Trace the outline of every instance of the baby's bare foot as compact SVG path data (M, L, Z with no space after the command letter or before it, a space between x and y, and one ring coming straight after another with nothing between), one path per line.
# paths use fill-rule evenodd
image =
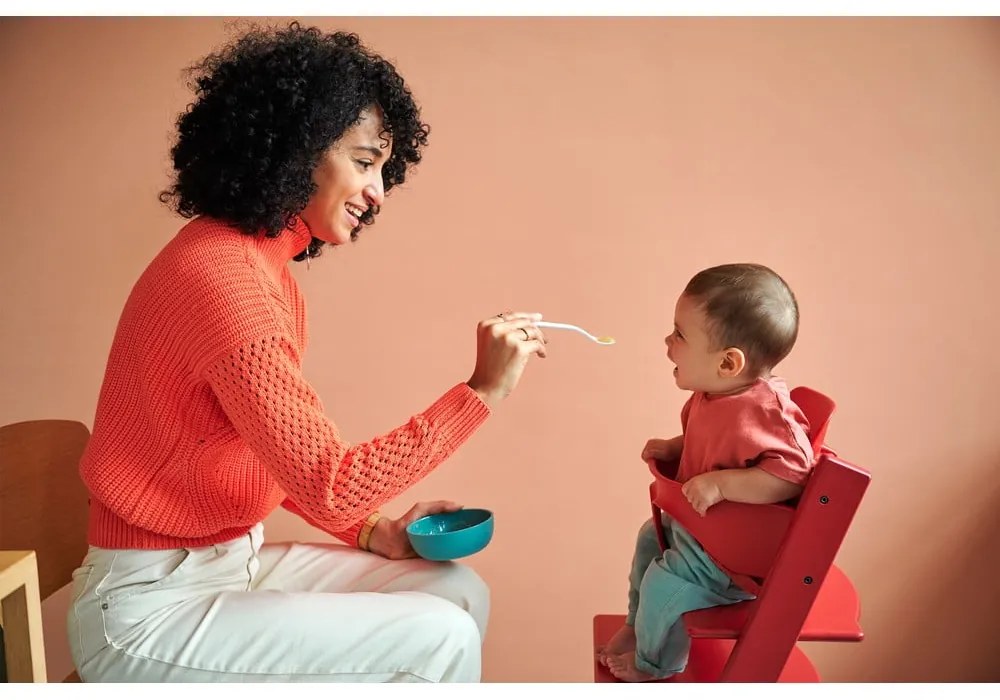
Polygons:
M607 660L607 666L612 674L621 681L630 682L641 682L655 680L655 677L636 668L635 663L635 652L633 651L614 656L609 656Z
M612 637L606 645L598 646L595 651L597 659L604 666L608 666L608 658L614 656L627 652L633 652L636 648L636 639L634 627L626 624L621 627Z

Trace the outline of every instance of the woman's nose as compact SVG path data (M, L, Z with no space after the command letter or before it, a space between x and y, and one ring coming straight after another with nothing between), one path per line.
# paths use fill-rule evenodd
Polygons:
M378 181L365 187L363 193L366 200L370 206L381 207L385 197L384 188L380 178Z

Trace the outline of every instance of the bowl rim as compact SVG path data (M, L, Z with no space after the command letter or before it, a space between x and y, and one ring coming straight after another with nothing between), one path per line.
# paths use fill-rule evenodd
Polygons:
M484 508L462 508L456 511L451 511L429 514L422 517L412 522L406 526L406 534L419 537L433 537L460 532L483 525L493 520L495 514L492 510ZM488 516L481 521L460 530L454 530L445 532L431 533L423 533L413 532L412 528L419 523L430 518L449 515L463 511L484 513Z

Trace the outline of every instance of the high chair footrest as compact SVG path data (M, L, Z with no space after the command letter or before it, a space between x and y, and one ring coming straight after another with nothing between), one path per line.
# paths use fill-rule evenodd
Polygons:
M681 673L659 682L719 682L722 678L724 669L735 642L727 639L693 639L687 668ZM625 615L595 615L593 624L595 657L594 664L594 682L619 682L607 669L599 664L596 659L596 648L606 643L617 630L624 624ZM820 680L815 668L806 655L796 646L793 650L778 681L796 683L816 682Z

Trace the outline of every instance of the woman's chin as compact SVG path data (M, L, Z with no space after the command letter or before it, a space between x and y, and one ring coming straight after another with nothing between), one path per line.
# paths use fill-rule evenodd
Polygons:
M335 246L343 245L351 241L351 235L349 231L345 232L324 232L320 235L313 234L314 236L328 245Z

